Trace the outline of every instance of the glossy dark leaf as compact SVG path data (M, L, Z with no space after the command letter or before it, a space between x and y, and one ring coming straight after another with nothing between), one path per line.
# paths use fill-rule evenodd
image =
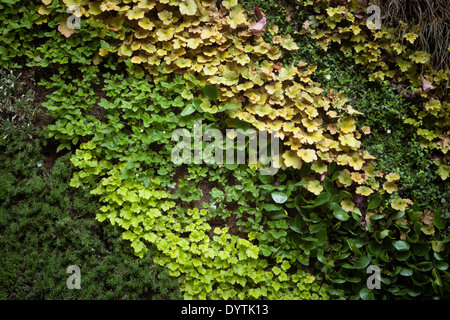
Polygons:
M294 224L298 229L302 229L306 224L306 223L303 218L302 216L298 215L297 215L294 220Z
M337 163L336 162L332 162L332 164L331 162L328 168L328 173L329 175L333 174L333 173L337 166Z
M330 200L331 194L327 192L321 192L323 193L319 194L314 203L315 208L316 207L322 205L326 203Z
M333 213L333 214L338 220L342 221L346 221L351 217L342 209L338 210L335 210Z
M359 293L361 299L364 300L374 300L374 296L373 292L370 289L366 288L362 288Z
M195 112L196 111L196 107L195 109L194 105L187 105L183 111L181 112L181 116L185 117L186 116L187 116Z
M433 218L433 222L436 227L441 230L445 228L446 222L446 221L442 216L440 211L436 211L434 214Z
M351 193L347 191L343 190L340 190L339 193L341 195L342 199L349 199L353 197Z
M281 210L275 211L273 211L269 212L269 215L272 220L279 220L287 217L286 213L282 208Z
M409 250L410 246L406 241L399 240L394 242L393 243L394 248L398 250L398 251L402 251Z
M408 277L412 275L413 273L414 272L410 269L406 268L402 268L399 274L403 276Z
M309 225L309 232L312 234L319 232L322 229L323 225L324 224L313 224Z
M263 208L268 211L278 211L282 209L282 206L275 204L264 204Z
M381 194L377 193L372 195L368 197L368 210L373 210L379 207L381 203L382 199L382 198Z
M354 267L357 269L363 269L367 267L370 263L371 261L369 257L367 256L362 256L354 263Z
M332 181L327 177L325 177L323 182L324 188L327 192L331 193L332 188L333 189L332 185Z
M195 108L197 111L202 112L204 111L201 109L201 105L203 102L203 100L197 98L192 100L192 104Z

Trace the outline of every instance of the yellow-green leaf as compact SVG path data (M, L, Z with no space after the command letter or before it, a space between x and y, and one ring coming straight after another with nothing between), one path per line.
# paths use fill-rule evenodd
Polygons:
M197 11L197 5L195 1L193 0L185 0L185 1L180 3L179 7L180 11L181 14L191 16L195 15Z

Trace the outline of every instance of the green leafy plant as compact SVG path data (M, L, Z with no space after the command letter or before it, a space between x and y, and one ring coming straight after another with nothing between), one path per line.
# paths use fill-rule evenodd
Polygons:
M33 83L32 79L5 74L2 70L5 81L0 84L4 92L14 88L2 100L9 109L17 113L19 120L10 125L7 118L0 118L0 199L0 227L2 231L0 239L0 299L22 300L55 299L177 299L181 297L177 281L168 275L168 271L152 262L153 254L149 251L143 258L138 260L129 246L120 239L121 230L116 226L99 224L93 219L99 208L98 200L85 189L75 190L68 185L75 169L70 162L70 153L57 158L52 142L47 140L42 130L34 128L33 120L39 116L31 117L30 112L36 104L32 94L29 99L14 99L15 92L26 84ZM66 285L68 275L66 271L69 265L81 266L82 290L69 290Z
M32 90L25 91L23 82L19 80L23 74L15 75L13 71L8 71L2 67L0 70L0 115L3 127L6 132L12 130L17 127L28 132L32 131L30 127L33 123L36 109L32 104L34 98Z
M388 194L374 194L369 197L367 203L362 203L362 196L356 197L344 190L340 190L335 183L341 168L332 164L328 171L331 178L325 177L324 182L325 190L314 198L304 190L294 197L282 197L283 204L268 204L264 206L273 220L281 219L290 228L282 234L265 235L261 240L275 241L281 236L287 238L292 251L297 253L297 260L306 266L313 267L320 271L318 277L342 290L352 298L376 298L387 299L393 297L439 297L445 299L448 291L446 282L449 276L448 265L444 261L449 249L447 244L450 239L445 229L446 221L439 211L419 211L418 206L414 205L407 209L399 207L398 197L391 201ZM367 295L365 282L368 265L375 265L381 268L382 287ZM262 250L269 256L279 254L278 250L272 253L270 247L264 246ZM330 294L342 294L331 288ZM273 200L280 200L278 192Z
M391 48L384 43L386 34L375 34L380 43L367 36L364 24L355 19L356 9L328 1L282 2L253 0L244 2L223 1L221 11L209 2L189 1L155 5L151 2L83 3L80 7L82 29L68 30L65 1L42 1L42 6L19 1L2 3L0 44L13 44L0 49L4 63L16 67L24 64L48 74L39 81L49 95L43 105L55 121L45 129L47 136L60 142L58 151L74 150L70 160L74 167L64 173L83 201L99 200L101 206L88 209L100 221L109 221L112 238L121 235L145 265L151 257L170 272L162 272L163 285L153 288L173 297L171 277L179 279L182 293L188 299L299 299L448 298L448 191L443 181L447 174L445 150L445 103L422 95L420 102L403 98L385 81L373 82L395 74L389 68L395 62L401 70L407 68L412 87L420 84L413 76L423 63L429 80L428 55L398 46ZM227 128L278 130L283 143L280 171L274 176L260 176L257 166L243 164L209 165L201 163L176 164L169 160L174 144L171 133L180 128L191 131L197 120L202 122L202 131ZM370 291L365 284L367 266L378 265L382 272L382 289ZM19 258L14 257L4 263L3 296L20 270L12 267ZM257 4L268 18L264 31L254 34L247 29L259 17L252 17L252 10ZM19 109L25 123L34 117L24 97L24 108L5 104L9 116ZM147 291L133 283L114 278L108 283L133 289L137 296ZM407 59L380 63L381 49ZM36 178L27 184L27 193L38 192L45 181ZM350 47L344 41L359 30L362 42ZM12 193L11 175L6 175L4 194ZM69 165L57 164L53 172L59 175ZM442 84L445 73L433 74L436 84ZM52 232L62 231L67 219L57 223ZM369 68L375 64L380 70L369 74L359 63ZM115 290L108 291L95 297L115 297ZM24 161L7 164L23 170ZM49 288L54 282L43 280L41 288ZM57 255L51 257L55 267L61 261ZM148 285L154 279L152 274L142 280ZM10 206L15 200L8 196L4 206ZM18 137L12 123L9 136ZM412 42L416 34L407 34L405 40ZM15 39L22 39L23 50L16 45ZM2 101L17 101L5 94ZM8 79L5 92L13 92ZM66 238L60 237L58 244L66 244ZM63 295L60 287L53 294ZM48 241L46 233L39 243ZM430 161L439 169L430 169Z

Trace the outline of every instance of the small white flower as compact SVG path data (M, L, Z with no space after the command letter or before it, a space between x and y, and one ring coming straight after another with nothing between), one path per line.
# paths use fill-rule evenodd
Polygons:
M137 177L139 177L139 174L134 175Z
M143 133L144 131L142 128L140 132Z
M390 128L389 130L388 128L387 133L390 134L391 132Z
M331 76L329 75L324 76L329 80L331 79Z
M40 167L42 166L42 163L37 163L37 166Z

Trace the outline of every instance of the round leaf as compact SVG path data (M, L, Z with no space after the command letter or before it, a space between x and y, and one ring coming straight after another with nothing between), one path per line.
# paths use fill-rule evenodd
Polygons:
M261 244L263 245L259 245L261 246L259 247L264 256L266 257L270 256L272 252L271 247L270 247L267 245Z
M211 100L216 101L218 97L218 91L216 87L212 85L206 85L203 89L203 94Z
M236 168L240 166L239 165L238 163L226 164L225 162L224 166L229 170L233 170L238 169Z
M337 210L333 212L333 214L338 220L343 221L347 221L349 218L350 217L344 210L340 209L341 210Z
M370 259L370 258L366 256L362 256L359 260L354 263L354 267L357 269L362 269L366 268L369 264L371 260Z
M277 203L281 204L286 202L288 198L288 197L285 193L279 192L273 192L271 195L273 200Z
M218 112L222 112L229 109L238 108L238 105L234 104L228 104L226 105L219 110L218 111Z
M410 246L406 241L405 241L399 240L401 241L395 241L393 244L393 245L398 251L402 251L409 250Z
M366 288L362 288L359 294L362 300L374 300L374 295L372 291L370 289Z

